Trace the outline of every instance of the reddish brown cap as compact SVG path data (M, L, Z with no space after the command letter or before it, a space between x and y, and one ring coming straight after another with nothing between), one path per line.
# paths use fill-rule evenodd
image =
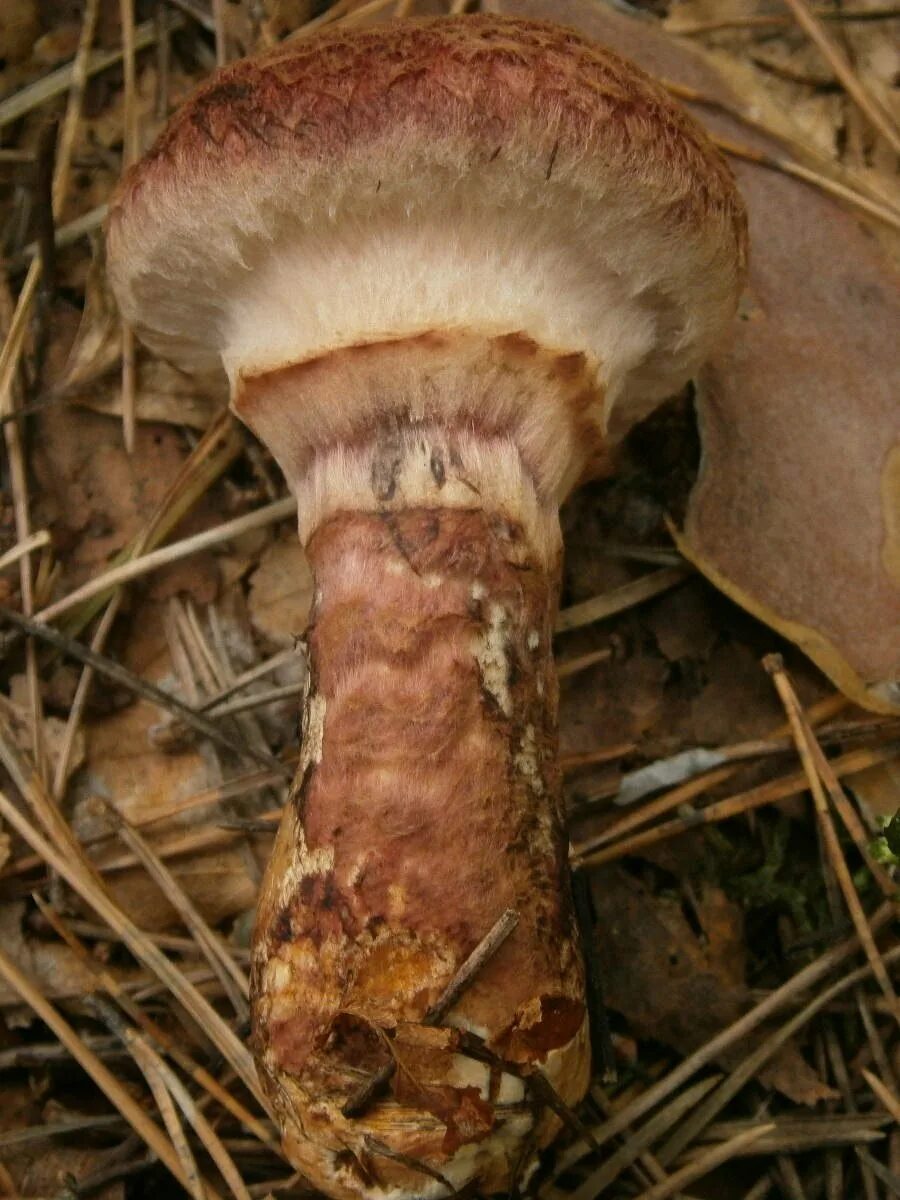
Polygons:
M222 70L181 109L147 157L128 173L113 203L108 226L110 274L125 315L147 342L185 367L225 363L236 397L244 380L351 346L398 340L437 330L496 335L523 334L547 351L584 354L598 397L591 418L598 431L621 430L691 376L733 316L746 250L744 209L728 168L697 125L642 72L573 31L548 24L485 15L404 22L363 30L324 32Z

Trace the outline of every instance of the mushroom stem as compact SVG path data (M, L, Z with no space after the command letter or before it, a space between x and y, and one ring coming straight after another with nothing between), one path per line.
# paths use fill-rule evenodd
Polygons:
M546 522L555 551L548 562L548 532L537 549L513 515L479 508L421 505L393 510L335 512L314 531L306 546L316 581L316 602L309 636L310 690L306 703L301 764L264 883L254 940L253 1023L264 1081L284 1122L290 1159L331 1195L380 1195L394 1187L419 1196L441 1188L396 1159L368 1155L365 1138L375 1136L401 1156L414 1156L458 1186L480 1173L483 1185L505 1186L526 1137L546 1143L557 1123L524 1107L521 1081L460 1057L449 1025L473 1031L518 1068L540 1068L568 1102L581 1099L588 1073L583 975L571 905L557 761L557 688L552 652L560 542L555 509ZM442 1029L426 1029L423 1017L506 907L519 912L518 926L456 1002ZM354 1119L340 1110L392 1053L399 1063L388 1096Z

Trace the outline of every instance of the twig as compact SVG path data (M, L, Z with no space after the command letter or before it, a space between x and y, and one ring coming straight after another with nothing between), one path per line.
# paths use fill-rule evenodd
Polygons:
M456 1195L456 1188L440 1171L421 1160L393 1149L385 1143L368 1133L364 1139L367 1149L375 1155L391 1159L412 1170L421 1173L442 1184L451 1195Z
M212 528L134 558L95 577L63 598L47 606L35 615L36 620L48 623L90 599L113 590L161 567L166 566L255 529L262 528L291 516L296 510L296 499L288 497Z
M867 1168L880 1179L894 1196L900 1196L900 1177L881 1163L870 1153L862 1147L856 1146L855 1152L862 1166Z
M577 865L595 866L632 854L641 849L698 828L723 821L804 792L808 786L807 778L801 771L774 780L710 805L692 814L689 819L669 821L611 844L606 834L574 846L574 861ZM883 762L890 761L898 755L898 745L892 744L877 750L864 749L850 752L833 761L837 776L849 776ZM645 807L657 809L665 797ZM721 780L715 772L706 779ZM616 825L617 832L625 822Z
M32 636L46 642L70 657L88 665L93 669L141 698L176 714L190 726L217 744L232 750L236 749L286 777L290 774L280 761L270 754L261 752L248 745L235 746L235 739L222 731L217 724L197 712L170 694L136 675L115 661L86 647L80 643L39 622L31 620L13 610L0 606L0 619L16 626Z
M602 1193L622 1172L651 1147L707 1094L720 1080L720 1076L712 1076L693 1085L663 1108L639 1129L630 1131L623 1145L612 1154L597 1170L592 1172L572 1194L571 1200L591 1200Z
M783 0L799 25L827 61L847 92L870 122L888 142L896 153L900 154L900 132L889 115L863 85L846 56L834 42L832 38L812 11L806 0Z
M72 84L77 71L78 54L71 63L58 68L0 102L0 130L22 118L34 109L53 100L67 91ZM84 65L84 77L89 78L119 63L122 57L121 46L111 50L98 50L86 57ZM153 21L146 21L135 28L135 50L139 52L153 44L156 39L156 30ZM170 32L183 27L184 23L180 17L170 17L169 28ZM92 5L95 10L99 6L90 0L85 6L83 29L87 26L88 13Z
M698 1156L672 1175L666 1181L655 1184L641 1195L640 1200L664 1200L682 1191L684 1187L707 1174L717 1166L739 1155L743 1150L754 1142L772 1132L774 1126L770 1123L757 1126Z
M496 953L518 923L518 914L513 910L507 909L464 961L437 1000L429 1007L421 1021L423 1025L438 1025L473 979ZM372 1075L343 1105L342 1114L348 1118L360 1116L379 1093L390 1081L396 1071L396 1060L392 1059Z
M48 530L39 530L20 541L0 557L0 571L18 562L21 558L47 546L52 542Z
M104 1020L122 1039L134 1055L149 1082L152 1076L156 1076L162 1088L174 1101L199 1138L215 1164L236 1200L251 1200L249 1193L227 1149L177 1075L155 1050L145 1035L137 1031L121 1018L113 1005L96 997L94 1001L101 1009Z
M631 608L668 590L684 581L691 574L690 570L684 567L667 567L647 574L618 588L560 611L555 628L557 634L562 633L597 622Z
M835 997L842 994L873 972L870 962L837 981L814 998L759 1045L734 1068L713 1094L699 1105L659 1152L660 1161L667 1164L675 1160L724 1107L786 1042L804 1026ZM892 963L900 960L900 947L896 947L886 955Z
M800 164L784 158L776 156L714 133L707 131L714 144L728 154L799 179L811 184L857 208L894 229L900 229L900 214L894 209L867 197L839 182Z

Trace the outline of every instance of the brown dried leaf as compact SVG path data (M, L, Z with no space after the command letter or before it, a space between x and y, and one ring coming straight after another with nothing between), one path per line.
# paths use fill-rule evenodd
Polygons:
M94 977L69 948L59 941L45 941L25 935L22 924L26 909L25 901L11 901L0 905L0 946L19 968L49 997L69 997L80 996L94 989ZM0 1007L21 1010L21 1000L17 992L0 980ZM24 1024L29 1026L33 1018L30 1010L22 1010L22 1015L14 1020L9 1012L4 1016L8 1026Z
M272 650L289 648L306 628L312 603L314 586L311 572L304 551L292 532L288 537L278 539L264 551L259 566L251 578L248 603L250 618L254 629Z
M687 918L680 901L670 896L655 894L622 868L602 868L591 875L591 887L597 919L597 943L601 966L605 1001L610 1008L622 1013L637 1036L659 1041L689 1055L745 1012L748 1005L744 976L744 945L742 912L718 888L705 888L693 912L703 931L698 935ZM766 1067L765 1080L797 1103L811 1104L834 1095L791 1045ZM723 1066L732 1067L747 1054L747 1045L723 1058Z
M36 0L5 0L0 9L0 58L10 63L18 63L28 58L32 51L40 30L38 8Z

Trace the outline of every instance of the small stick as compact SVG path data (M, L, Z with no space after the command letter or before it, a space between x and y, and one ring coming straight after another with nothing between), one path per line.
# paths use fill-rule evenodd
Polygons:
M583 866L597 866L633 853L638 849L663 841L692 829L723 821L799 794L807 790L808 780L802 771L773 780L723 800L715 802L693 814L689 820L674 819L611 844L605 836L574 846L574 861ZM837 776L848 776L897 757L898 748L895 742L877 750L862 749L850 752L834 761L833 765ZM663 797L659 802L651 802L655 806L667 798ZM714 772L712 778L722 774Z
M39 134L36 157L34 181L35 185L35 214L41 270L40 301L45 307L52 301L56 282L55 226L53 206L53 183L56 154L58 126L54 119L43 124Z
M798 24L829 64L847 92L870 122L889 143L896 153L900 154L900 132L889 115L868 91L859 78L846 56L811 10L806 0L784 0Z
M664 1181L654 1185L642 1194L641 1200L666 1200L682 1191L684 1187L707 1174L716 1167L739 1154L754 1142L772 1132L774 1125L770 1123L760 1125L736 1136L693 1159L687 1164Z
M717 134L707 131L710 138L715 145L726 153L764 167L803 180L863 211L894 229L900 229L900 213L895 209L867 197L841 183L802 165L767 153Z
M48 530L39 530L20 541L0 557L0 571L18 562L21 558L49 545L51 540Z
M518 924L519 916L513 909L507 909L464 961L437 1000L428 1008L421 1023L427 1026L437 1025L454 1005L473 979L496 953ZM396 1071L396 1061L391 1059L365 1082L343 1105L342 1114L349 1118L360 1116L376 1096L390 1081Z
M558 615L555 632L559 634L594 623L631 608L668 590L684 581L691 573L689 569L680 566L664 568L644 575L620 587L562 610Z

